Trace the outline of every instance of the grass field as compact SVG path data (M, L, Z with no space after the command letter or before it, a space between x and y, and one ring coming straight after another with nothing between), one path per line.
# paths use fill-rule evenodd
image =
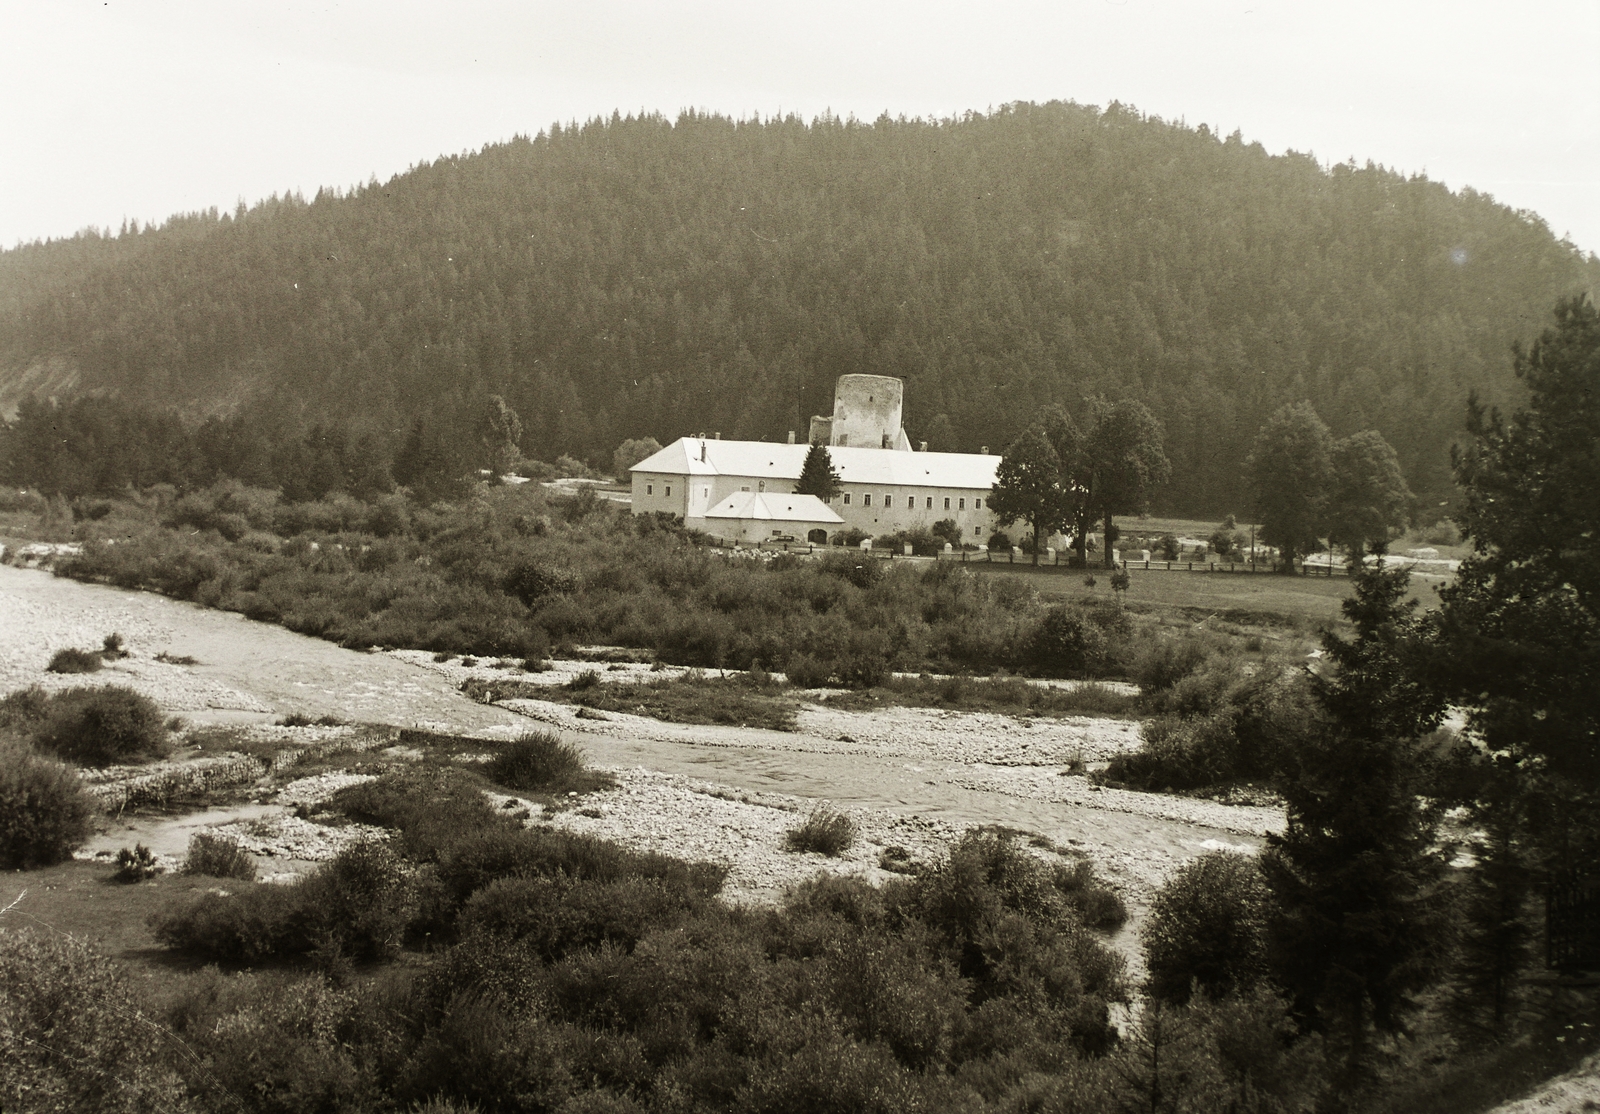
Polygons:
M1245 625L1286 626L1303 629L1343 621L1339 606L1352 592L1349 577L1283 576L1266 573L1195 573L1132 569L1125 604L1133 610L1173 610L1191 613L1198 619L1210 615ZM1086 570L975 563L966 566L979 574L1027 577L1042 595L1075 601L1111 600L1113 596L1106 570L1091 569L1098 583L1091 589L1084 584ZM1412 596L1424 607L1436 606L1439 579L1413 575Z

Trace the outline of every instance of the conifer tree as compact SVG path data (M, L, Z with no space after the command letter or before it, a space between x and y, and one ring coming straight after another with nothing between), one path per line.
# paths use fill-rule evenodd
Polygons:
M1261 864L1276 904L1269 932L1273 971L1307 1025L1326 1031L1353 1071L1363 1067L1371 1031L1399 1032L1417 994L1439 976L1449 921L1440 882L1448 860L1436 839L1440 809L1423 798L1433 787L1426 749L1418 741L1438 724L1443 705L1420 680L1414 657L1422 631L1412 613L1408 570L1374 567L1355 572L1355 594L1343 606L1356 628L1354 640L1325 634L1323 646L1334 671L1314 680L1320 715L1297 734L1281 779L1287 814L1286 831L1270 837Z
M840 478L832 463L827 447L818 443L810 446L803 464L801 474L795 486L795 493L813 495L826 503L839 493L841 484Z

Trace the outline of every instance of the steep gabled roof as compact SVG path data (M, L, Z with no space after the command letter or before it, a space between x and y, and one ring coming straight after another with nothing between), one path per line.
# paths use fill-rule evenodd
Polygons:
M900 451L835 445L827 450L843 483L860 485L917 486L987 490L992 487L1001 456L993 455ZM721 475L793 481L799 478L809 446L750 441L681 438L634 466L632 471L684 475Z

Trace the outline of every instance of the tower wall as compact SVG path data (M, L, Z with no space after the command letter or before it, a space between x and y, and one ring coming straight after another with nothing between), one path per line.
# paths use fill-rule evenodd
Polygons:
M833 445L878 448L898 448L904 439L902 431L903 383L898 378L863 374L848 374L840 377L837 383L830 441Z

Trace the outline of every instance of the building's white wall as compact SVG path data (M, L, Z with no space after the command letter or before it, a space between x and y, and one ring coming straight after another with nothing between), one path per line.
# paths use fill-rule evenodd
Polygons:
M663 512L687 518L689 507L689 477L682 474L633 472L632 477L632 510L634 514Z
M777 522L766 520L716 518L709 519L702 517L687 518L685 524L688 528L700 530L716 538L753 544L780 537L792 538L799 543L804 543L810 531L820 528L831 534L841 528L838 524L821 522Z
M998 525L987 505L990 493L987 489L846 483L828 506L844 519L843 525L825 524L831 533L854 528L876 537L906 530L930 527L945 518L955 520L967 544L983 544ZM724 475L692 476L683 474L634 472L633 477L633 512L639 514L666 511L688 520L704 521L704 514L730 496L742 491L786 493L793 492L795 480ZM696 525L712 534L719 531ZM803 538L804 529L795 535Z
M876 537L906 530L931 528L935 523L947 518L956 522L966 544L983 544L996 527L993 514L988 508L988 489L926 487L919 485L847 484L828 505L845 520L843 529L856 528Z

